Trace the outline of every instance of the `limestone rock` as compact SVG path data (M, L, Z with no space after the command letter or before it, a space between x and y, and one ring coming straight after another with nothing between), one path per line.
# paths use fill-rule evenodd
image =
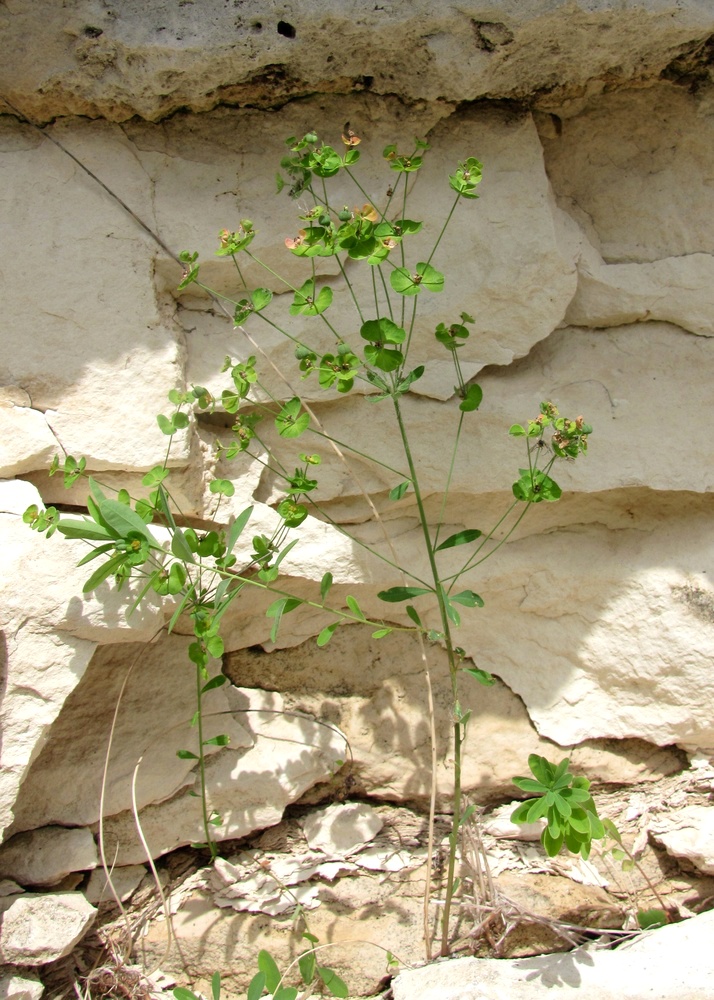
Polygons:
M234 690L232 712L244 711L243 724L254 739L249 748L227 747L209 759L206 766L209 812L216 811L222 821L211 830L217 840L236 839L278 823L287 805L297 800L314 784L329 780L345 758L345 739L337 729L304 716L283 712L279 699L267 698L260 692ZM171 798L148 805L138 815L152 856L156 857L180 846L206 840L201 819L200 800L188 793L198 791L198 778L192 774L193 782ZM106 817L104 825L106 851L120 866L144 862L148 856L136 833L134 817L130 811Z
M40 895L28 893L15 899L3 913L0 929L0 958L1 962L27 966L44 965L68 954L82 937L94 920L96 912L81 893L61 893Z
M174 797L181 789L194 787L194 760L177 758L178 749L196 750L196 731L189 726L195 707L195 667L187 658L188 638L173 635L152 646L108 645L98 648L84 676L65 703L64 710L50 731L45 745L25 779L17 805L14 830L27 830L53 823L66 825L93 824L98 820L104 759L117 700L127 673L131 670L116 720L104 799L105 816L131 809L131 785L134 771L137 767L136 797L139 807ZM253 745L254 737L230 715L224 687L207 692L203 701L205 720L204 739L226 732L230 736L234 754ZM208 753L221 753L218 747L207 747Z
M56 146L28 130L9 127L6 118L0 128L3 173L9 169L15 196L2 202L2 212L9 239L3 264L5 321L9 330L20 330L31 315L34 333L13 339L12 350L4 351L0 372L1 385L22 386L30 398L30 406L44 414L44 427L34 468L48 468L51 456L62 449L76 457L87 456L89 469L133 468L144 472L162 460L166 441L156 425L156 414L169 407L166 394L181 378L180 352L170 324L165 324L152 284L154 243L129 215ZM98 124L79 137L59 126L56 136L140 214L152 221L146 175L129 146L110 126ZM42 225L36 228L26 218L27 205L48 205L61 197L62 211L51 215L45 206ZM51 260L52 246L72 247L72 268ZM178 435L173 453L186 459L187 445L183 435ZM34 331L38 323L42 329L41 350ZM104 158L107 141L113 148L109 158ZM30 471L27 460L18 471Z
M17 975L10 973L0 975L0 994L4 1000L40 1000L44 992L44 985L38 980L25 975Z
M605 264L594 254L579 263L577 293L569 305L565 321L574 326L611 327L641 321L665 321L702 336L714 337L714 257L704 253L695 253L680 257L670 257L647 263Z
M685 859L706 874L714 874L714 807L691 805L684 807L669 815L658 817L651 823L650 828L653 838L675 857Z
M270 107L307 94L358 91L396 93L404 102L493 98L520 98L538 92L553 100L560 91L580 95L590 80L601 89L612 80L657 76L681 55L691 57L714 30L714 20L707 4L666 0L655 4L615 7L607 0L593 0L585 7L540 0L524 0L515 8L502 0L491 0L467 11L431 5L424 0L401 2L368 10L354 0L327 8L313 2L291 12L274 0L244 3L238 12L216 0L204 0L200 16L192 6L154 3L149 12L137 2L106 10L93 7L87 0L73 0L60 17L50 3L41 5L42 17L30 0L21 0L4 14L5 64L0 82L3 93L26 113L45 121L63 115L102 116L122 122L136 114L154 120L185 107L201 112L221 102ZM30 32L37 32L35 44L44 57L35 60L24 43ZM325 38L339 43L339 59L330 60L324 49ZM693 64L706 66L706 52L700 54Z
M570 953L515 960L459 959L433 964L425 968L401 973L393 983L395 1000L497 1000L507 996L511 1000L539 1000L552 996L554 986L566 986L602 1000L648 1000L653 996L666 1000L703 1000L714 995L714 981L709 952L714 915L711 911L700 916L644 934L614 951L580 948Z
M693 101L685 89L664 81L649 87L621 90L599 96L574 117L563 120L558 134L544 138L544 154L549 176L560 205L581 223L591 242L607 263L658 262L662 259L714 252L714 239L707 221L714 209L714 193L708 180L711 168L711 151L714 141L714 117L705 101ZM658 265L673 276L684 273L670 265ZM679 293L680 302L686 293Z
M94 869L98 862L96 846L90 831L82 828L72 829L55 826L50 826L17 835L4 843L0 849L0 876L13 878L23 885L56 885L69 873Z
M133 894L147 874L146 868L141 865L130 865L122 867L114 867L111 872L111 882L115 893L123 901L128 900ZM104 902L114 900L114 894L109 886L104 868L97 868L90 876L87 886L83 891L88 901L94 905Z
M8 478L39 468L47 467L59 449L58 443L50 429L44 415L28 406L9 404L0 399L0 476Z
M328 854L348 855L371 840L382 828L383 822L371 806L364 803L335 803L323 809L314 811L304 818L301 825L309 846L314 850L319 849Z

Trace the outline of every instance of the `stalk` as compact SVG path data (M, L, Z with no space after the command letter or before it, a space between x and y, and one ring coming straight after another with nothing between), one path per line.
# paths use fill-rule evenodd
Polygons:
M460 719L457 713L458 698L457 677L457 660L451 637L451 623L447 613L434 550L429 531L429 524L419 486L417 473L397 396L392 396L393 402L403 446L410 471L424 542L430 565L445 641L450 673L454 711L453 731L454 735L454 785L452 830L449 840L449 850L444 908L442 920L441 956L449 955L448 941L451 903L453 899L456 853L461 812L461 770L463 733Z
M201 798L202 818L206 842L211 855L211 861L214 861L218 853L216 845L211 836L207 802L207 795L203 733L202 700L203 675L200 664L196 664L197 700L197 724L199 748L199 771L201 791Z

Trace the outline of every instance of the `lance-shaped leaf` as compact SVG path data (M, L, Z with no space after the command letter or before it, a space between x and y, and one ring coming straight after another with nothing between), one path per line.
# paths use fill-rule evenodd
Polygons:
M439 551L469 543L479 538L482 534L481 530L473 529L466 529L450 536L436 547L435 551Z
M389 603L398 603L426 593L434 593L428 588L408 586L394 587L378 593L377 597L382 600Z

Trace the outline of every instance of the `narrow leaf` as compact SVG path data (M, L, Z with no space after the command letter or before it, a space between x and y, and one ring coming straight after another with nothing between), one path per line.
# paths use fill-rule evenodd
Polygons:
M398 603L423 594L432 593L428 588L418 587L394 587L376 594L378 598L389 603Z
M469 543L479 538L482 534L481 530L473 529L466 529L450 536L443 542L438 545L435 551L439 551Z

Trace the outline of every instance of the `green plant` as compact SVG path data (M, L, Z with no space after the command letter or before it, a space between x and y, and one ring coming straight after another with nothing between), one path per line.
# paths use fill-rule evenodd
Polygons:
M573 853L580 854L585 860L589 857L593 840L604 839L605 828L597 813L597 809L589 791L590 783L585 777L572 775L568 770L569 759L565 758L556 766L543 757L532 753L527 761L535 778L515 777L512 782L522 790L536 795L521 803L511 814L511 821L519 824L534 823L543 818L547 821L541 836L543 846L550 857L556 856L564 845Z
M453 706L454 793L441 932L441 953L447 954L459 830L472 811L461 807L462 752L471 711L461 707L459 677L464 671L485 686L494 682L487 670L464 665L465 653L454 640L464 609L481 609L485 601L470 585L474 571L509 539L532 504L557 501L562 492L550 474L557 460L573 460L586 451L591 428L582 417L565 418L551 401L542 402L535 418L510 427L510 436L524 441L527 460L512 488L513 500L490 531L468 526L444 538L448 499L465 421L474 420L483 398L482 388L464 376L460 356L476 319L458 308L444 275L433 262L450 221L461 204L476 200L483 167L474 156L462 160L447 179L453 200L432 246L408 259L406 251L424 226L407 215L410 181L421 168L429 145L419 139L406 154L390 144L382 153L392 179L383 206L367 193L353 171L360 157L358 136L346 127L342 154L312 133L290 138L278 185L311 202L300 210L298 234L285 238L286 250L303 261L308 276L298 285L281 276L253 250L258 232L250 219L221 232L217 256L230 258L240 289L232 298L203 285L196 251L182 251L183 276L178 289L197 284L230 314L255 353L244 352L241 342L222 368L231 380L218 396L199 385L169 393L173 411L157 417L159 428L168 437L165 459L143 478L148 496L133 499L124 489L111 499L90 476L86 517L65 518L54 508L29 508L24 517L33 529L86 541L91 549L81 563L102 560L83 586L86 594L112 579L119 588L132 578L140 584L132 609L152 593L174 602L169 632L183 614L191 620L194 638L187 652L196 669L198 750L180 750L180 756L198 762L205 842L215 856L215 828L222 820L208 810L203 748L226 743L227 737L202 738L202 695L225 679L210 676L209 662L222 656L221 622L230 605L247 586L261 588L275 597L267 612L275 642L284 617L307 605L332 615L316 640L325 646L339 626L366 622L380 639L397 629L412 629L422 642L439 642L447 651ZM385 606L404 605L403 623L366 616L354 595L331 604L332 575L326 572L313 601L293 593L279 584L281 563L299 540L299 528L311 514L335 524L318 498L321 454L306 450L294 457L288 446L304 435L330 450L359 483L355 462L370 462L393 479L389 502L410 499L417 514L426 570L401 561L368 491L362 491L384 534L384 547L369 544L344 526L334 526L389 567L403 581L377 594ZM220 475L209 486L216 499L210 531L192 528L171 496L169 461L173 440L189 428L195 413L216 409L233 416L230 439L217 441L217 455L223 463L243 455L261 463L284 485L272 534L255 533L249 549L243 539L253 508L221 520L221 505L235 493L232 480ZM279 331L294 344L297 373L340 398L360 387L367 418L385 426L387 409L401 450L400 468L330 436L306 401L290 390L278 396L260 376L257 359L262 349L243 324L249 321ZM428 336L454 365L453 433L443 443L449 457L437 519L430 516L422 486L419 451L410 434L406 403L428 364L414 357ZM347 330L338 329L328 317L336 294L316 267L325 257L335 260L341 277L340 290L354 312ZM264 270L267 280L293 293L287 316L282 316L269 287L248 288L241 272L241 257ZM328 182L339 174L349 179L366 201L361 208L350 209L328 195ZM418 315L421 300L444 293L447 317L429 331ZM564 818L559 806L552 825L554 845L563 830L574 844L581 810ZM67 455L61 466L67 487L86 474L86 463ZM367 278L360 286L353 269L362 268ZM585 790L573 784L570 797Z

